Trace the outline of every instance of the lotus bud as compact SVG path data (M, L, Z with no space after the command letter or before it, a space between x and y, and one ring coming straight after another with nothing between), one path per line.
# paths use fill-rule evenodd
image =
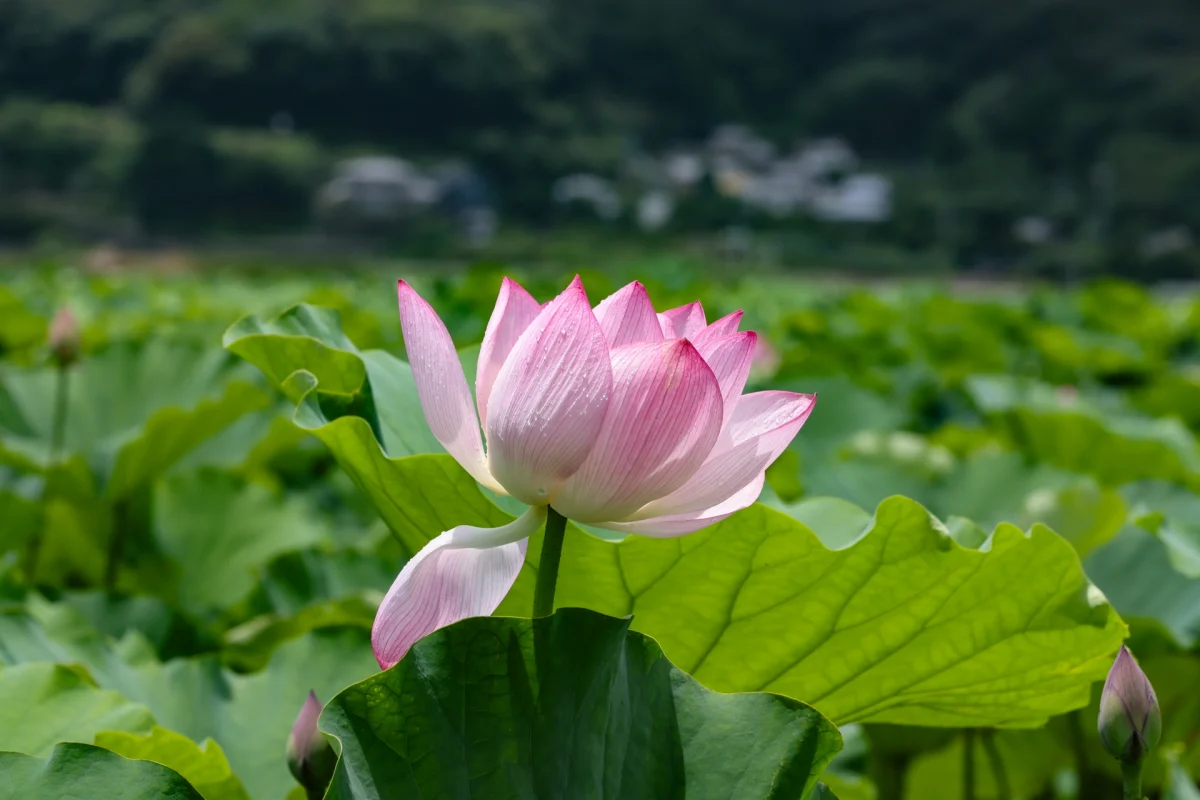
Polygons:
M305 789L310 798L322 798L332 779L337 760L336 754L318 728L318 720L323 706L311 690L295 722L287 742L287 760L289 769L295 778Z
M80 346L80 332L78 323L75 317L68 307L64 306L57 311L50 325L48 336L48 342L55 361L61 367L68 367L78 359Z
M1116 758L1126 764L1137 764L1158 744L1161 733L1161 715L1156 695L1149 681L1128 650L1123 645L1109 673L1102 692L1098 724L1101 740L1106 750Z

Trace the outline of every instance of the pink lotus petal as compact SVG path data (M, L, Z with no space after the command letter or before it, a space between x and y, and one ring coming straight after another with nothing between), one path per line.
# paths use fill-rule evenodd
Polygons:
M631 344L663 341L663 335L651 300L644 286L636 280L600 302L595 309L595 315L608 340L610 347L617 347Z
M737 333L743 314L742 310L738 310L710 324L692 340L698 346L703 342Z
M425 301L404 280L398 282L399 311L406 350L424 415L434 436L458 462L479 482L494 489L499 488L486 467L480 430L469 388L450 334L432 307Z
M696 342L696 347L717 378L722 393L724 409L723 422L727 421L732 417L752 367L756 344L757 335L753 332L748 331Z
M723 408L718 381L693 345L683 339L654 344L632 345L612 351L613 392L603 428L589 457L550 501L558 512L582 522L621 520L652 500L676 490L700 467L716 442L721 428Z
M668 310L658 315L664 334L668 338L686 338L690 339L701 333L707 325L703 308L699 301Z
M613 383L607 340L590 307L579 277L557 298L549 303L518 339L495 380L488 403L487 436L489 465L493 475L511 495L529 504L546 504L562 483L580 467L595 444L605 418Z
M380 605L372 630L372 643L375 655L382 668L387 669L397 663L419 639L436 630L468 617L490 615L499 605L515 581L524 562L527 538L545 523L545 506L534 506L508 525L491 529L468 526L459 526L434 538L405 565Z
M816 396L779 391L769 391L743 396L728 426L728 438L723 437L710 457L684 485L670 495L650 503L632 516L643 519L691 513L717 506L745 486L761 479L767 467L787 448L815 407Z
M487 405L495 380L504 362L520 336L538 315L542 306L519 284L505 276L481 345L478 362L476 381L476 397L480 420L486 430Z
M766 477L761 474L721 503L701 511L654 517L638 521L597 524L598 527L656 538L674 538L695 532L722 521L738 511L750 506L756 501L761 493Z

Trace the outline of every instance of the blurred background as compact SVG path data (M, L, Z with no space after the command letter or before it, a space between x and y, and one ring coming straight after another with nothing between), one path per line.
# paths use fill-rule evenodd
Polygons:
M245 799L301 798L282 757L295 714L313 688L323 701L376 670L368 636L377 605L402 565L430 534L375 504L279 385L297 369L349 363L338 416L389 414L420 433L366 451L398 458L441 451L413 407L394 287L403 276L433 304L465 354L481 340L504 274L547 301L581 272L593 303L631 279L644 281L659 310L701 299L711 321L739 309L760 337L751 386L820 393L820 405L791 448L770 468L761 501L809 526L831 548L851 541L880 502L899 492L924 504L965 548L980 548L998 523L1046 524L1072 545L1087 576L1131 627L1130 643L1160 694L1165 732L1145 785L1153 800L1200 798L1200 266L1200 4L1192 0L688 0L0 0L0 704L12 719L46 719L59 708L15 683L16 677L84 667L100 688L146 706L160 726L222 747ZM842 800L1083 800L1116 796L1120 774L1095 735L1100 683L1089 705L1030 732L845 725L846 748L823 778ZM233 341L259 328L287 357L262 373ZM42 726L0 724L0 750L47 754L53 742L28 740ZM95 729L55 723L56 737L92 742ZM966 762L979 764L974 790L965 789Z
M278 0L5 0L0 5L0 246L10 250L63 242L136 250L166 246L312 255L380 251L421 258L553 259L617 248L684 253L709 261L874 272L1042 276L1072 279L1103 273L1146 280L1200 276L1200 41L1200 6L1188 0L1152 0L1134 5L1106 0L743 0Z

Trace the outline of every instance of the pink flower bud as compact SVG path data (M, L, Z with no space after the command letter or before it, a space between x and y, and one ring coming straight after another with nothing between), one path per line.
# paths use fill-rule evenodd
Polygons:
M306 790L310 797L323 797L326 789L332 779L337 761L337 755L317 727L318 720L323 706L311 690L295 722L287 743L287 760L289 769L295 778Z
M63 306L58 309L49 327L48 342L54 358L59 365L65 367L73 363L78 359L80 346L80 331L78 323L74 315L67 306Z
M1102 692L1098 724L1101 740L1107 751L1122 762L1135 763L1144 758L1158 743L1161 733L1161 715L1155 692L1146 676L1127 649L1123 645L1110 671Z

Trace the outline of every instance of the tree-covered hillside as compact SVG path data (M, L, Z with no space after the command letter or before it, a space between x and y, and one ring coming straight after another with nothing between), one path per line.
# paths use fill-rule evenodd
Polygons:
M700 140L720 122L743 122L784 146L800 138L830 135L845 139L869 162L896 175L901 189L931 220L939 203L958 209L956 239L966 248L997 249L994 239L1022 214L1044 215L1075 240L1109 242L1111 252L1133 255L1155 231L1200 224L1200 6L1189 0L1008 0L504 0L0 0L0 178L6 186L4 221L15 227L14 192L26 214L33 199L70 190L75 198L106 197L144 222L151 209L200 227L225 224L277 227L299 223L309 211L310 192L339 154L383 150L413 158L456 157L470 161L494 183L504 216L536 220L544 216L553 179L579 169L611 174L631 151ZM272 118L295 128L287 140L269 133ZM915 237L936 237L930 222Z

